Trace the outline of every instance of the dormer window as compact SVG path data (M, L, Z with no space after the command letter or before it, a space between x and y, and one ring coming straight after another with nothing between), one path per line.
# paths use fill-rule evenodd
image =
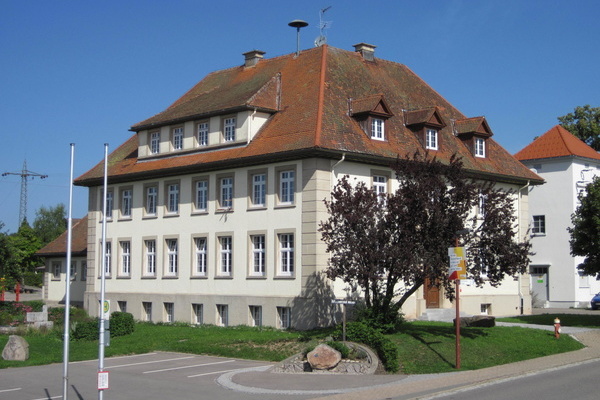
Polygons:
M485 139L477 137L475 137L474 140L474 154L476 157L480 157L484 158L485 156Z
M438 150L438 132L436 129L428 128L426 130L426 149L434 150Z
M371 138L377 140L383 140L385 139L384 134L384 120L379 118L372 118L371 123Z
M150 135L150 153L153 154L158 154L160 150L160 133L158 132L152 132Z
M459 137L472 152L473 156L480 158L487 158L486 140L493 135L491 130L484 117L472 117L474 118L463 119L454 121L454 134Z
M224 141L227 142L231 142L236 140L236 118L234 117L229 117L224 119L223 125L223 129Z
M198 146L206 146L208 145L208 141L209 125L208 121L204 121L197 124L197 142Z
M174 128L172 132L172 144L173 150L179 150L183 149L183 127L177 127L179 128Z

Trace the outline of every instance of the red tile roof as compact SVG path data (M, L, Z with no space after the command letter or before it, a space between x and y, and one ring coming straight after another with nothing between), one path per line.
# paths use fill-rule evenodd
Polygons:
M86 216L78 220L74 219L72 223L72 232L71 255L83 255L87 254L87 239L88 217ZM57 238L36 252L36 255L44 257L55 257L66 256L67 252L67 231L65 231Z
M137 136L132 136L109 156L109 183L212 170L280 160L317 156L338 158L345 152L347 160L365 161L387 165L397 157L424 150L418 136L404 125L403 111L419 110L436 108L445 125L439 132L440 150L435 153L439 160L448 161L454 152L461 156L466 169L479 175L510 182L542 182L541 178L527 169L492 139L487 139L487 158L475 158L466 143L453 134L451 120L464 120L465 116L404 65L376 58L368 62L360 53L324 46L303 51L297 57L293 54L261 60L253 67L241 66L211 73L164 111L133 126L131 130L136 132L155 127L257 107L272 114L270 119L247 145L212 151L190 153L173 157L159 157L137 162ZM383 99L392 116L385 123L386 141L371 140L349 112L347 101L351 99ZM101 184L104 164L100 163L75 180L77 185L92 186Z
M514 155L520 161L549 158L575 156L593 159L600 160L600 154L560 125L556 125L548 131Z

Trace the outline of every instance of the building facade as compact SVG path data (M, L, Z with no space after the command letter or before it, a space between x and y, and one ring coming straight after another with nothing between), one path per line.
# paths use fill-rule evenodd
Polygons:
M506 189L514 189L520 225L528 225L527 193L519 190L528 183L541 183L540 178L516 160L491 138L492 132L484 117L467 118L405 66L374 57L375 46L360 43L351 51L325 46L264 60L264 51L245 52L244 65L211 73L164 111L130 127L134 134L108 156L107 213L103 215L103 161L75 180L77 185L89 187L87 258L88 271L83 303L92 315L98 314L101 268L105 267L106 295L113 309L130 312L139 320L178 321L224 325L248 324L302 329L331 324L340 314L332 299L348 296L348 286L340 282L329 282L321 272L328 267L328 257L318 232L319 223L327 218L324 202L339 178L346 174L369 182L381 192L393 191L396 179L390 166L398 156L426 151L445 162L456 153L473 179L493 180ZM508 279L500 288L463 286L460 307L468 313L515 314L530 308L528 275ZM419 290L402 310L409 319L432 307L452 308L440 291ZM106 222L106 251L102 254L102 222Z
M535 305L541 307L556 307L560 308L581 307L589 307L589 303L594 294L600 292L600 283L593 277L581 274L577 267L585 258L570 255L570 235L566 228L571 227L571 216L579 204L578 196L595 177L600 175L600 154L559 125L557 125L535 140L514 156L546 180L546 184L529 188L531 220L532 251L536 253L532 257L530 268Z

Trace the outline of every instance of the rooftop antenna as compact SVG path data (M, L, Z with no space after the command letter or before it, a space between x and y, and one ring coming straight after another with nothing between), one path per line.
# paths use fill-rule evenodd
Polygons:
M308 24L307 22L302 20L294 20L287 24L291 27L292 27L296 28L297 32L297 46L296 57L300 56L299 55L300 41L300 29L309 25Z
M40 174L27 170L26 160L24 160L23 167L20 172L6 172L2 174L2 176L13 175L21 176L20 210L19 215L19 228L27 218L27 185L28 177L32 179L39 176L42 180L49 176Z
M314 43L315 47L319 47L325 44L326 44L327 40L325 33L324 34L325 29L328 29L331 25L331 21L323 21L323 16L325 12L329 10L332 6L327 7L320 10L319 20L320 20L319 24L320 34L315 40Z

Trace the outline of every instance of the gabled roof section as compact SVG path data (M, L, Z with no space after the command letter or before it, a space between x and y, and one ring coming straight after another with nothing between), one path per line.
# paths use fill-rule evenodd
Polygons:
M385 117L386 118L392 117L394 115L391 111L384 98L383 94L375 94L377 95L372 95L361 98L353 99L352 98L349 100L350 104L350 114L354 116L367 114Z
M71 254L80 256L87 254L87 236L88 220L87 216L77 220L73 220L72 227L72 233ZM66 256L67 252L67 231L65 231L57 238L39 250L35 253L37 256L48 257L57 257Z
M600 160L600 154L588 145L572 134L560 125L556 125L541 136L536 139L531 143L515 154L515 158L521 161L549 158L574 156L598 160Z
M484 116L480 116L478 117L469 118L463 119L459 119L454 121L454 129L457 136L466 135L476 135L486 137L491 137L493 134Z
M406 126L423 126L425 125L437 127L443 127L446 125L436 107L431 108L406 111L404 115L405 122Z

